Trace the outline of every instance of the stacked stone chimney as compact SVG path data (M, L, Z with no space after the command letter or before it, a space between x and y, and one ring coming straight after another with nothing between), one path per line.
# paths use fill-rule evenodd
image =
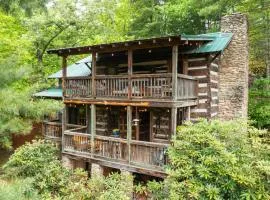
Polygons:
M219 90L218 95L219 99L218 110L218 118L226 120L236 118L247 118L248 96L248 32L248 27L247 18L245 14L235 13L236 14L229 15L222 17L221 22L221 31L233 33L233 38L232 40L226 49L222 54L219 72Z

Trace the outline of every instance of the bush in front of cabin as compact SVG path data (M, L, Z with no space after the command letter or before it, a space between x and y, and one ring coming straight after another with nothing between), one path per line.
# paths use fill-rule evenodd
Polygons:
M31 143L27 143L24 145L15 150L14 154L10 157L8 161L3 167L4 171L6 175L12 177L12 176L17 177L31 177L35 176L39 173L41 172L53 162L58 161L57 154L59 151L57 147L53 144L50 142L42 140L33 140L33 142Z
M194 124L188 123L178 128L178 132L168 152L170 161L168 168L169 177L165 180L165 187L162 188L169 191L168 199L269 199L270 183L270 145L265 141L269 140L269 135L262 131L248 125L243 121L229 121L225 122L217 121L207 121L205 120Z

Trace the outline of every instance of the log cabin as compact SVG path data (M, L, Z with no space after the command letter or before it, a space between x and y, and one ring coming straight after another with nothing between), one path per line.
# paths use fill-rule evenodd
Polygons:
M61 129L58 136L62 142L62 156L63 164L70 168L82 167L94 173L100 173L105 175L113 171L118 171L164 178L166 174L165 168L169 161L166 153L172 138L177 132L176 128L186 120L197 121L200 117L210 120L215 118L228 119L247 116L247 94L248 60L247 25L246 15L234 14L221 18L221 32L196 35L177 35L95 45L47 50L47 54L55 54L62 58L61 82L62 88L62 96L65 107L62 114ZM84 54L90 57L91 63L87 63L89 73L78 76L67 65L67 60L70 56ZM84 116L84 121L80 122L80 116Z

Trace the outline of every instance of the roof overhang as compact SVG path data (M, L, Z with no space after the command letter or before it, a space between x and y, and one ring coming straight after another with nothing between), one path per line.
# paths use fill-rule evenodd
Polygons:
M176 45L187 45L186 40L182 40L180 35L176 36L174 36L158 37L146 39L140 39L129 41L120 42L103 44L87 46L76 47L53 49L47 51L48 54L56 54L60 56L76 55L83 54L89 54L93 52L101 53L110 52L125 51L131 49L135 50L138 49L155 48L164 47L168 47ZM209 39L203 40L205 39L200 38L196 39L195 37L194 39L190 41L189 45L193 44L197 46L197 43L201 43L207 41L209 41Z
M35 94L32 95L35 97L46 98L50 98L57 99L62 98L62 88L49 88L49 89L35 93Z
M86 46L65 48L55 49L48 50L47 53L52 54L56 54L60 56L64 56L84 54L89 54L93 52L102 53L125 51L131 49L135 50L138 49L156 48L163 47L168 47L178 45L182 47L181 51L187 54L192 53L206 53L219 52L224 50L230 42L232 37L232 33L208 33L210 34L192 35L181 35L173 36L159 37L144 39L140 39L129 41L111 43L94 45Z

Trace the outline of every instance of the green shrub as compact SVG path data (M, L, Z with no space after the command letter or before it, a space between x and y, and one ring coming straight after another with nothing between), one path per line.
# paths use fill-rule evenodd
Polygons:
M109 199L126 200L130 199L129 193L130 195L132 192L132 186L125 184L131 181L132 177L127 175L113 174L107 177L94 176L89 180L87 172L81 169L77 169L73 171L64 168L56 156L58 151L56 147L51 143L49 143L39 140L32 143L28 143L16 150L4 167L4 171L8 177L12 176L18 179L21 177L25 178L30 177L32 181L28 183L29 188L33 188L33 190L39 194L41 199L63 199L67 200L88 199L93 199L102 200Z
M195 124L187 123L184 126L178 127L178 132L168 152L170 163L167 169L169 175L164 182L159 183L155 182L148 183L148 191L150 191L153 199L168 199L172 200L185 199L227 199L231 200L240 199L264 199L270 199L270 158L269 143L265 142L270 140L269 133L257 129L248 125L242 121L229 121L225 122L215 121L207 122L206 120Z
M115 200L129 200L132 193L132 186L126 184L132 181L132 176L126 175L116 173L112 174L107 177L99 176L94 176L89 179L88 180L87 173L81 170L77 170L70 176L69 183L66 187L63 188L64 192L60 195L63 199L68 200L86 199L93 200L108 200L106 199Z
M71 183L73 184L77 184L78 183L72 181L70 177L72 175L71 171L63 167L60 161L58 160L54 160L46 165L46 167L44 168L39 172L35 174L33 183L33 187L37 189L42 196L48 196L54 199L57 197L61 197L61 196L65 195L64 189Z
M166 188L169 192L169 199L269 199L270 179L269 180L270 170L270 164L269 160L270 156L269 146L263 143L261 136L264 132L248 126L245 122L239 121L230 121L226 122L214 121L209 122L205 121L194 124L189 123L178 128L178 132L168 152L171 164L168 168L169 175L165 183Z
M6 181L0 179L0 199L3 200L30 200L28 199L35 200L40 200L41 197L38 194L37 190L34 189L31 184L32 184L32 179L28 179L22 180L18 179Z
M53 162L57 160L57 152L59 151L56 146L51 143L47 142L43 140L36 140L31 143L28 143L18 148L3 167L4 170L6 175L10 176L25 177L32 177L43 171L45 167L46 169Z

